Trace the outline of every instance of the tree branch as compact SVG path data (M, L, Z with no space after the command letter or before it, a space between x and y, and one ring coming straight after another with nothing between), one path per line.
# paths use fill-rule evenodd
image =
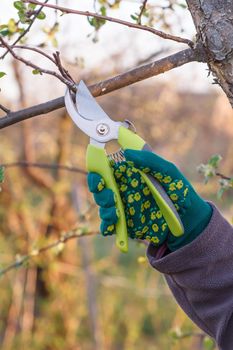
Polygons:
M9 114L10 113L10 109L9 109L1 104L0 105L0 109L6 113Z
M55 77L68 86L70 89L74 90L74 83L63 76L54 71L53 71L46 69L40 67L28 60L27 60L15 53L13 48L0 36L0 41L2 44L2 45L6 47L13 57L17 60L34 69L34 70L38 70L39 72L47 74Z
M65 165L59 164L53 163L55 164L43 163L35 163L24 161L15 161L17 162L8 163L4 163L0 164L0 166L5 168L20 167L33 167L45 169L49 169L58 170L56 169L72 172L79 173L85 175L88 173L84 170L78 167L76 167Z
M215 175L221 178L221 179L228 180L228 181L232 179L232 177L230 177L218 172L217 171Z
M9 271L20 267L27 263L29 260L47 251L57 247L59 248L60 245L63 245L70 240L81 237L86 236L96 235L97 233L98 232L87 231L85 227L81 228L77 228L68 232L68 233L63 234L59 239L51 243L40 248L35 248L30 252L26 255L22 256L17 256L16 260L7 266L1 269L0 270L0 277L1 277Z
M55 59L51 56L47 54L47 53L40 49L39 48L26 45L10 45L11 49L21 49L33 51L40 54L51 61L52 63L56 65L56 63ZM6 45L0 44L0 47L4 48L5 46Z
M202 62L206 62L205 53L201 47L193 49L187 49L148 64L141 66L96 84L89 86L89 88L94 97L97 97L103 95L146 79L160 74L193 61ZM18 111L9 113L4 117L0 119L0 130L14 124L41 114L45 114L58 109L64 107L64 96L62 96L53 100Z
M146 9L147 1L149 0L143 0L142 6L141 6L139 15L138 16L138 21L137 19L138 24L142 25L141 24L141 22L143 14Z
M88 17L94 17L98 19L107 21L123 25L128 27L142 30L150 32L164 39L166 39L174 41L181 43L187 44L192 48L194 44L191 40L171 35L147 26L133 23L115 18L98 14L93 12L76 10L56 5L48 4L43 4L44 7L46 7L61 11L62 13L69 14L73 14L80 15ZM36 0L23 0L23 2L28 3L30 3L38 5L42 5L42 3Z

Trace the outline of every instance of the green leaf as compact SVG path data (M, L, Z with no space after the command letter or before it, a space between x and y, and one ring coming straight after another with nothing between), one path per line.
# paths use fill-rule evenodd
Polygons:
M169 332L171 337L173 338L171 339L177 340L181 338L182 334L181 329L177 327L174 329L173 329Z
M0 25L0 34L1 36L5 36L9 35L8 25L6 24L2 24L4 25Z
M8 22L8 29L10 33L15 33L17 30L17 25L14 19L12 17Z
M227 188L222 187L218 190L217 194L217 198L220 199L221 199L226 189Z
M25 4L21 1L16 1L14 2L14 6L17 10L21 10L25 9Z
M135 21L139 20L138 19L138 16L133 15L129 16Z
M4 180L4 167L2 166L0 166L0 182L2 183Z
M0 30L8 28L8 25L6 24L2 24L4 25L0 25Z
M208 164L201 164L197 167L197 171L202 174L203 174L205 179L205 183L207 183L209 179L215 175L215 170L212 165Z
M214 155L209 159L208 164L215 168L216 168L218 167L220 162L222 159L221 155Z
M107 13L106 8L105 6L101 6L100 11L101 15L106 16Z
M38 19L43 20L46 18L46 15L42 10L37 16Z
M35 4L29 4L28 7L29 10L35 10L35 9L37 5Z
M229 186L233 188L233 177L231 179L230 177L229 183L231 185Z
M4 72L0 72L0 78L1 78L7 74Z
M21 23L23 24L27 23L28 19L25 12L23 11L19 11L18 14L19 18Z
M177 5L184 9L188 8L187 7L186 4L182 3L181 3L177 4Z
M34 69L33 71L32 69L32 74L37 75L38 74L42 74L40 70L36 69Z
M6 36L10 34L9 30L7 29L2 29L4 30L0 30L0 35L2 36Z
M203 345L205 350L214 350L215 348L215 344L213 340L209 337L206 336L203 341Z

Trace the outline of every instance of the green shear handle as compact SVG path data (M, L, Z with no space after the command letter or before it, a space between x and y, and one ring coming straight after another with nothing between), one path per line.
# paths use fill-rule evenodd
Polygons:
M86 159L87 167L88 172L95 172L102 176L105 182L107 188L109 188L114 192L115 196L116 206L119 218L116 225L116 246L123 252L128 252L128 241L127 226L125 217L124 208L116 182L111 167L110 162L106 153L105 149L92 144L88 144ZM171 232L175 236L181 236L184 232L183 225L177 212L172 202L158 181L153 177L142 172L140 172L152 194L166 221ZM144 150L150 150L149 147L142 138L128 129L120 125L118 137L118 142L124 151L125 149Z

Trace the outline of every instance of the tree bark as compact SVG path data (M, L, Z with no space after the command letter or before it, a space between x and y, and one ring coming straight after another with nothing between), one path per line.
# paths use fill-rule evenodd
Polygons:
M233 5L232 0L186 0L194 22L197 32L197 42L201 43L206 48L207 59L209 67L215 78L215 83L218 83L222 88L226 94L233 108Z

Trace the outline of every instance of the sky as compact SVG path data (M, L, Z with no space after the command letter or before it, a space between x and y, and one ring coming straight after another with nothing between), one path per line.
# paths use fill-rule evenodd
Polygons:
M188 47L184 45L161 39L150 33L124 27L113 23L108 23L101 29L98 43L93 43L91 35L92 30L85 17L72 15L66 15L59 18L60 26L60 31L57 36L62 57L69 62L74 62L76 57L84 60L85 64L83 71L87 72L91 69L101 66L102 71L106 74L117 63L110 57L120 52L124 53L120 61L117 65L122 72L134 67L138 61L147 57L152 53L162 50L169 50L169 54ZM149 79L145 83L150 84L168 81L176 88L183 90L190 89L196 91L205 91L212 88L211 84L211 78L207 79L207 75L206 66L202 64L192 63L155 78ZM41 102L48 97L55 98L64 92L64 85L56 81L43 76L32 76L30 68L22 67L23 74L29 87L28 92ZM0 84L1 89L0 98L5 95L14 102L18 96L17 84L15 84L14 77L9 64L11 58L8 54L8 59L0 63L0 71L6 71L8 75L1 79ZM184 29L182 36L193 39L195 31L189 12L181 9L177 9L177 16L169 18L174 28L174 34L180 35L178 23L181 21ZM45 34L39 30L43 27L49 27L54 23L55 19L53 10L47 9L45 10L47 17L45 21L38 21L33 27L29 41L30 45L35 45L44 40ZM119 11L111 11L109 15L130 21L130 14L137 12L140 4L140 0L124 0ZM16 17L16 11L11 5L14 1L6 0L0 0L0 25L6 22L12 17ZM60 0L59 5L76 9L93 11L93 0ZM25 56L37 62L38 58L28 52ZM47 84L51 86L48 80L53 82L53 89L45 88ZM159 0L153 0L148 3L155 5L159 3ZM50 53L55 51L55 49L51 46L46 50ZM44 66L47 66L47 62L41 61ZM34 90L31 85L33 79ZM40 89L39 94L36 90Z

